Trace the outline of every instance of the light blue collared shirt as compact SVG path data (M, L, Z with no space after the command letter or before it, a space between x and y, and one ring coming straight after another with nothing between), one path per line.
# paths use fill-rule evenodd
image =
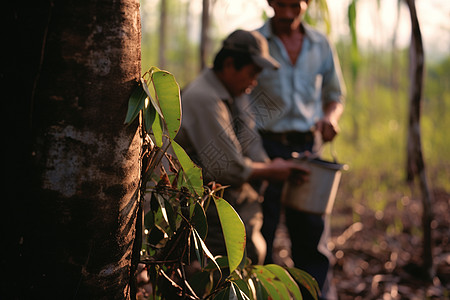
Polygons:
M299 131L303 132L308 131L323 115L323 104L334 101L343 103L343 87L341 87L340 66L334 56L332 49L325 35L302 23L305 33L301 52L295 64L292 63L284 46L280 39L272 32L270 19L258 30L268 41L270 54L280 63L280 68L276 70L264 69L258 78L258 85L251 94L251 101L258 128L274 132Z

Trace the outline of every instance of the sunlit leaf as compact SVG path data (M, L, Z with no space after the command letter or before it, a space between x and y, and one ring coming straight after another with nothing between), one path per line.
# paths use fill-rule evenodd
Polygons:
M265 288L271 298L276 299L284 299L288 300L290 298L288 290L285 284L279 279L268 269L264 266L260 266L256 265L255 268L255 273L257 277L261 282Z
M278 280L275 280L270 282L275 288L276 289L278 294L282 300L290 300L290 295L286 286L282 281Z
M258 293L257 289L257 285L252 277L248 277L246 281L247 285L249 289L249 295L251 299L261 299L263 298L261 295L261 293ZM261 288L261 284L259 287ZM260 297L258 298L258 294Z
M316 300L318 299L318 295L320 294L320 290L317 282L310 274L305 271L301 270L297 268L288 268L288 271L297 282L305 287Z
M203 195L203 181L201 168L194 164L183 148L178 144L174 141L172 141L172 147L175 154L182 167L184 174L185 179L187 183L186 187L195 195L199 196Z
M286 270L282 267L278 265L272 264L271 264L263 266L268 270L271 271L275 276L282 281L291 293L294 298L294 299L298 299L300 300L302 299L302 295L300 290L296 282L295 281L288 272L287 270Z
M178 84L172 74L166 71L161 70L157 71L155 70L152 74L152 80L158 103L160 107L164 117L168 130L169 135L173 140L178 132L181 122L181 106L179 88Z
M141 77L141 81L142 87L150 101L150 103L155 109L162 118L164 117L164 116L158 103L154 98L154 93L151 92L148 86L146 81L142 78Z
M279 294L277 290L274 286L274 285L269 282L266 278L258 276L258 278L268 295L269 299L275 300L279 300L281 299Z
M151 128L152 137L151 135L153 141L157 146L161 148L163 144L163 128L161 118L159 115L160 114L155 114L155 115Z
M227 252L229 263L230 273L234 271L238 266L243 258L246 241L246 234L244 225L241 219L237 213L231 205L226 201L221 198L214 197L214 200L218 214L224 236Z

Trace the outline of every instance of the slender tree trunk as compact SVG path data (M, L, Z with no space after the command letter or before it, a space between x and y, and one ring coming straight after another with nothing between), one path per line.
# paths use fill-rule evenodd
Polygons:
M202 70L205 66L206 68L206 63L210 41L209 40L210 15L210 0L202 0L203 5L202 12L201 32L200 51L200 67Z
M169 0L161 0L160 3L160 26L159 31L160 29L159 35L160 37L158 54L159 59L158 60L159 65L158 67L162 69L166 68L166 51L167 29L167 1Z
M10 107L22 131L19 138L14 138L21 150L20 155L13 156L13 165L24 171L12 171L15 194L11 193L9 201L16 202L8 212L16 227L10 239L14 262L10 263L3 259L1 264L11 270L7 280L16 298L107 299L126 299L130 297L131 258L134 235L140 172L140 154L141 138L136 125L125 128L123 124L128 98L140 75L140 25L138 0L101 1L38 1L30 5L19 4L12 10L12 19L19 41L10 45L17 51L11 63L11 71L6 75L17 84L20 72L25 75L17 85L21 86L20 101Z
M410 13L412 28L412 35L410 53L410 97L409 126L407 148L408 146L407 167L407 180L412 184L416 175L420 183L420 188L422 196L423 212L422 220L423 232L423 266L429 278L434 275L433 266L432 249L431 222L433 218L431 205L432 201L432 194L428 182L422 150L420 128L421 105L423 84L424 68L424 52L420 28L416 12L414 0L406 0Z

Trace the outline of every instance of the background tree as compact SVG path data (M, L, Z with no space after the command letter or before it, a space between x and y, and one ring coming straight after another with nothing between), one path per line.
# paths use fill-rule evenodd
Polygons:
M160 39L159 44L158 58L159 65L162 69L166 68L166 50L167 28L167 0L161 0L160 3L160 22L159 35Z
M422 195L422 205L423 209L422 216L423 240L423 267L427 277L430 279L434 277L432 248L431 223L433 219L432 208L432 194L430 191L422 150L420 123L422 104L423 83L425 58L420 27L416 11L415 0L406 0L410 13L412 32L411 36L410 57L410 66L409 117L407 143L407 180L412 185L416 177L418 178L420 190Z
M13 127L7 142L11 145L7 153L9 170L2 228L6 253L1 256L2 283L1 296L14 294L13 298L48 297L74 298L121 299L130 297L129 283L140 168L139 159L141 141L137 126L124 127L123 122L129 96L140 76L140 33L139 0L66 2L57 0L28 3L15 3L11 9L4 12L12 30L9 35L8 60L2 70L2 79L17 96L8 101L8 115L6 119Z
M210 47L210 39L209 35L210 25L210 8L211 0L202 0L202 14L201 18L200 49L200 70L202 70L207 64L206 60L207 60L208 51Z

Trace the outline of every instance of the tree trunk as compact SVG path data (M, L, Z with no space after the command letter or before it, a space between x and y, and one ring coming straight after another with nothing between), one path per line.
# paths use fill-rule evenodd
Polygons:
M13 232L7 237L11 245L2 261L9 275L3 290L11 289L16 298L45 297L68 299L125 299L130 297L129 285L140 174L140 159L141 139L136 125L127 128L123 125L128 99L140 75L140 25L138 0L101 1L55 1L36 1L31 5L20 3L10 12L15 37L11 43L13 55L6 76L11 79L12 87L20 87L17 100L9 108L12 124L18 124L20 132L13 132L13 142L17 142L11 153L20 150L19 154L12 155L12 177L8 202L15 202L10 205L8 223Z
M160 20L159 37L160 41L159 43L158 58L159 68L164 69L166 68L166 51L167 23L167 0L161 0L160 3Z
M200 43L200 66L201 70L206 67L206 63L209 46L209 38L210 16L210 0L202 0L203 5L202 6L201 38Z
M412 27L412 34L410 52L410 98L409 125L407 147L407 180L412 184L416 175L420 183L420 188L422 196L423 212L422 220L423 232L423 267L430 279L433 275L432 241L431 232L431 222L433 218L431 206L432 198L427 178L423 156L421 143L420 124L421 106L423 82L424 70L424 52L420 28L416 12L414 0L406 0L408 7L409 7Z

